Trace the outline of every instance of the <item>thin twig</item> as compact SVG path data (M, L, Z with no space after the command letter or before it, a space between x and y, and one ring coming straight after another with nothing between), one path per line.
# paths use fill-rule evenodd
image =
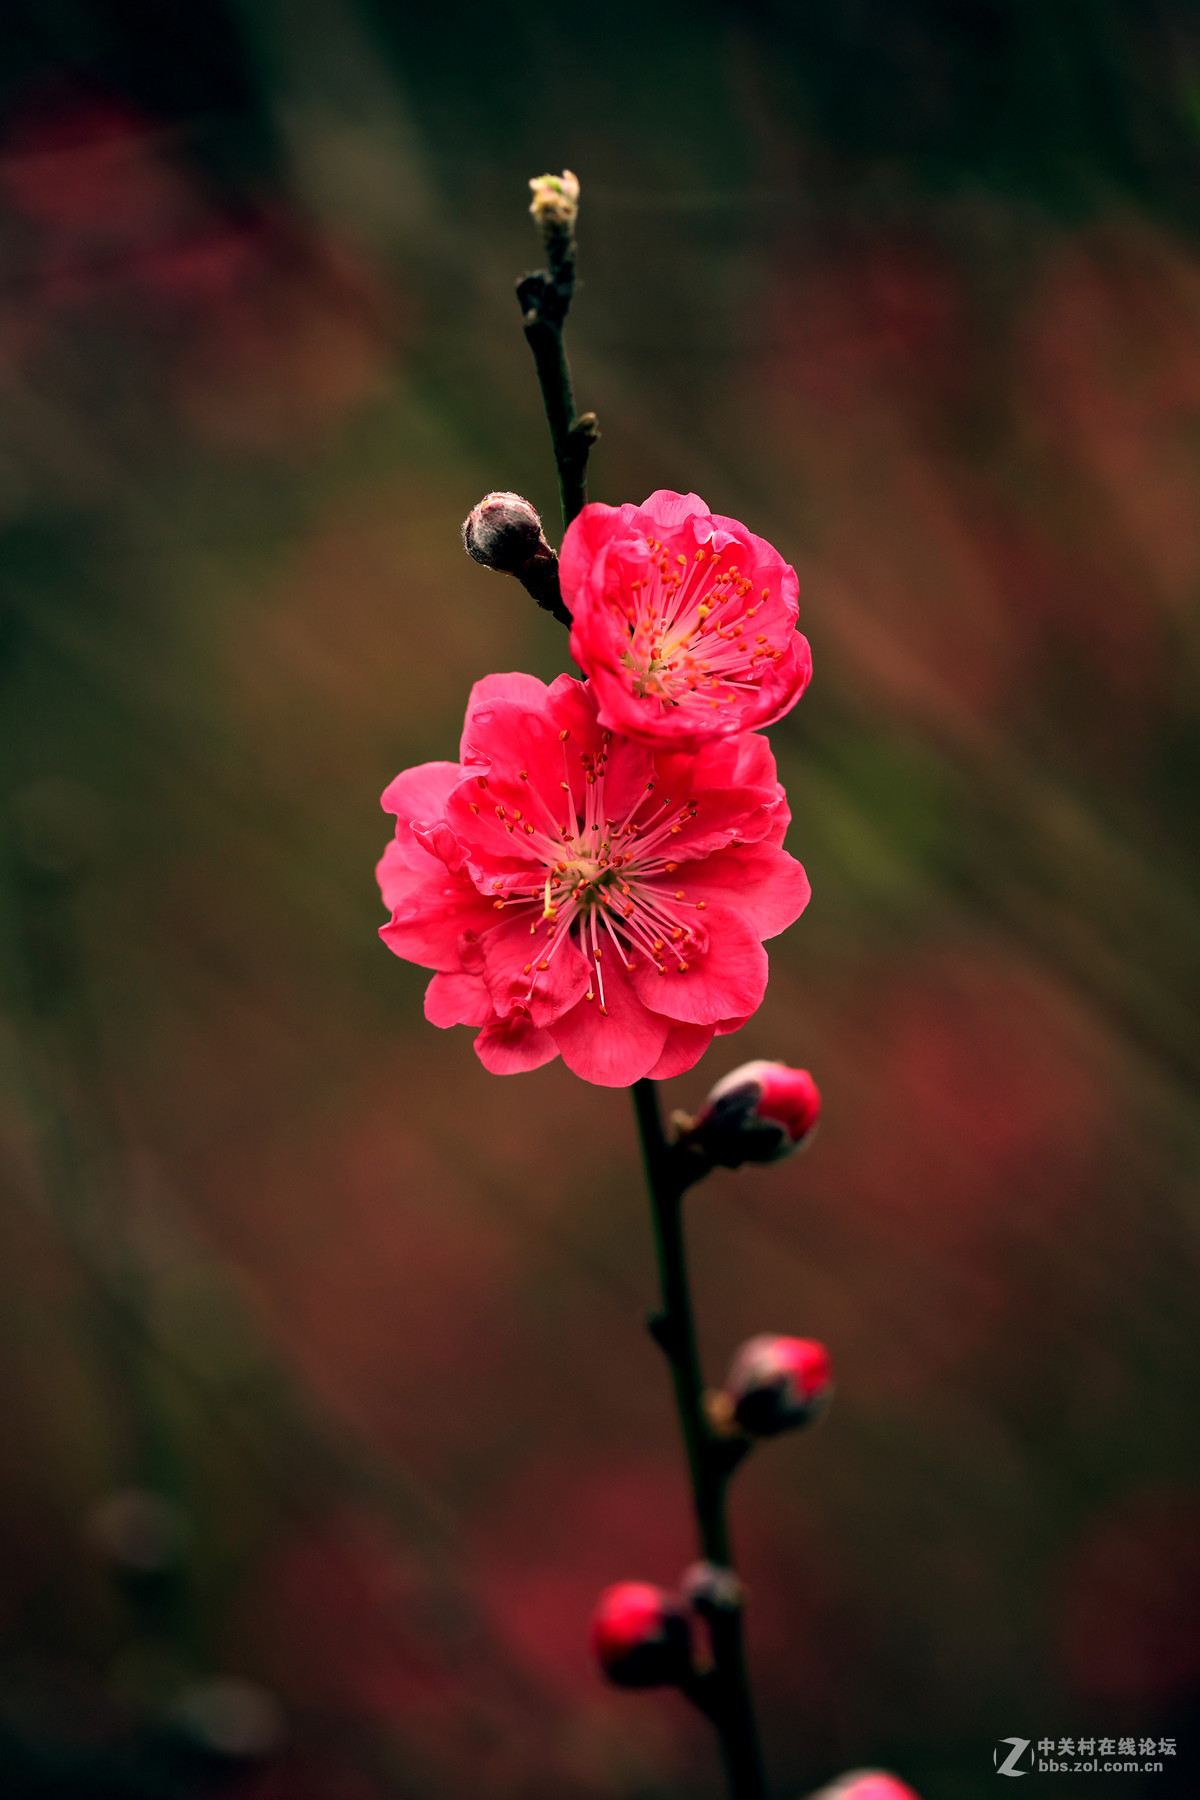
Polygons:
M651 1332L668 1358L690 1473L693 1502L702 1557L721 1568L733 1568L726 1510L726 1491L729 1475L745 1447L715 1435L704 1413L703 1386L687 1270L682 1217L683 1194L704 1170L682 1147L668 1143L663 1132L656 1083L643 1078L632 1089L650 1192L663 1307L650 1321ZM766 1800L766 1780L745 1663L740 1606L706 1608L715 1666L703 1685L702 1705L718 1733L732 1800Z
M550 430L558 477L564 527L568 526L587 502L586 467L591 447L600 434L594 412L576 415L571 374L563 342L563 329L574 293L576 277L575 220L579 189L576 179L567 172L561 177L544 176L535 182L532 211L540 229L549 267L522 277L516 290L525 332L534 360Z

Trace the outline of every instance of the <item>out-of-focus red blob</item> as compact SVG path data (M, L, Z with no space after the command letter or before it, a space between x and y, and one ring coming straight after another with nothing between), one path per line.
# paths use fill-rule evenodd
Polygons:
M1113 1702L1161 1704L1200 1687L1200 1491L1151 1488L1125 1497L1096 1520L1070 1554L1062 1579L1059 1630L1061 1653L1068 1675L1082 1694Z
M619 1686L648 1687L676 1684L688 1674L691 1664L691 1632L686 1613L678 1597L652 1584L628 1580L608 1587L599 1597L589 1625L588 1640L592 1653L606 1676Z
M1167 234L1128 214L1055 241L1013 312L1006 368L998 380L988 305L980 305L969 259L919 233L864 234L782 262L766 298L760 383L754 395L756 429L769 441L774 470L794 469L822 523L821 563L801 572L816 620L837 637L863 671L909 705L919 685L923 704L963 713L968 731L1040 695L1057 709L1072 746L1119 765L1174 693L1170 651L1175 618L1186 614L1200 574L1200 531L1194 499L1194 417L1200 380L1200 288L1194 256ZM977 436L982 418L1009 449L997 468L963 451L964 431Z
M811 1796L809 1800L920 1800L914 1790L894 1776L883 1771L864 1770L850 1772Z
M323 1521L321 1533L297 1533L287 1538L266 1560L242 1608L243 1621L273 1677L284 1685L294 1705L316 1710L329 1709L360 1720L407 1719L445 1703L456 1684L443 1659L445 1647L421 1622L436 1615L426 1570L412 1554L388 1540L382 1529L364 1518L347 1514Z
M1058 988L1018 960L954 953L921 959L909 976L866 986L845 1040L862 1081L863 1106L836 1152L842 1157L841 1178L860 1183L872 1206L903 1214L906 1225L928 1239L962 1238L976 1233L991 1212L1036 1203L1038 1215L1063 1217L1084 1200L1105 1121L1104 1045L1087 1039L1085 1020Z
M5 134L0 161L0 192L14 210L44 228L57 248L96 251L156 235L176 221L182 197L180 181L164 155L165 134L125 99L75 93L62 86L32 94L13 116Z
M256 205L230 207L191 160L186 136L150 120L122 97L83 92L61 80L32 90L14 110L0 145L0 202L19 227L26 267L9 311L23 331L7 318L0 334L26 353L60 314L133 317L139 337L166 360L165 385L188 428L220 449L289 451L319 438L356 405L380 390L401 334L394 282L385 289L358 255L307 220Z
M685 1487L672 1467L582 1460L577 1450L573 1456L558 1454L531 1462L505 1492L499 1493L479 1521L473 1581L500 1640L544 1683L577 1696L594 1691L595 1675L586 1652L583 1629L599 1590L624 1568L661 1571L671 1578L682 1562L681 1548L690 1542Z

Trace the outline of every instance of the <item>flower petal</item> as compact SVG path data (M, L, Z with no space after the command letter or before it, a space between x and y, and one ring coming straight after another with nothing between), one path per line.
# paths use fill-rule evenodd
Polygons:
M463 973L437 972L426 989L424 1005L425 1017L434 1025L445 1028L459 1024L484 1026L493 1013L485 982L479 976Z
M394 910L391 921L380 928L380 936L395 954L432 970L459 971L464 965L465 946L494 925L496 916L491 904L483 898L464 876L450 877L444 868L439 874L421 882L404 896Z
M554 1059L559 1050L549 1032L534 1027L529 1020L516 1016L506 1020L493 1020L480 1031L474 1041L474 1047L481 1062L490 1072L503 1075L530 1071Z
M669 1029L663 1051L658 1061L647 1073L651 1079L662 1080L684 1073L695 1066L708 1048L714 1035L713 1026L683 1024L672 1024Z
M526 908L519 915L496 926L481 939L484 976L496 1015L506 1018L519 1008L539 1027L552 1024L581 999L589 984L589 966L574 940L562 940L547 958L545 940L530 934L531 916ZM548 962L545 970L540 969L540 960Z
M618 960L606 956L603 967L605 1013L600 1012L599 989L594 987L595 1000L582 1000L549 1028L567 1066L584 1080L610 1087L627 1086L646 1075L660 1058L668 1033L668 1020L647 1011Z
M503 701L532 713L545 712L548 689L544 683L532 675L517 671L489 674L473 685L468 701L460 750L461 762L469 761L469 746L475 729L481 721L481 717L494 702Z
M704 900L709 906L714 902L736 909L762 940L778 935L798 918L811 898L811 888L802 865L786 852L761 842L735 850L722 850L697 863L689 863L681 877L689 901Z
M400 773L386 788L381 798L381 805L385 811L395 814L399 823L435 820L443 815L447 798L463 775L460 764L444 761L434 761L410 768Z
M414 885L414 880L438 875L447 861L454 864L453 846L444 842L440 847L451 854L441 856L433 844L426 841L427 833L443 819L447 800L463 774L458 764L446 762L430 762L404 771L392 781L381 796L382 809L396 815L395 835L375 869L385 905L392 909Z
M667 959L665 975L647 960L640 960L633 969L632 984L645 1005L678 1022L715 1025L720 1019L750 1015L761 1003L766 985L768 967L767 956L756 933L739 912L720 904L706 910L707 949L690 953L685 971Z

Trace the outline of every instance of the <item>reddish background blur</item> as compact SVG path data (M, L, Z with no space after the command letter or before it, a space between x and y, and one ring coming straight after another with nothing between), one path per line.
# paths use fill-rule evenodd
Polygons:
M1197 1272L1200 674L1200 39L1194 7L938 0L626 6L406 10L391 0L28 3L10 11L0 66L0 800L5 832L0 1040L0 1541L0 1784L7 1795L274 1800L595 1800L717 1794L708 1732L676 1697L606 1692L587 1665L583 1627L597 1589L624 1576L672 1583L694 1552L665 1373L639 1322L652 1293L651 1245L628 1102L552 1068L503 1082L421 1017L422 976L383 950L372 870L387 830L376 796L402 765L453 754L468 686L490 668L562 669L566 639L516 588L463 557L458 522L487 488L522 488L553 518L553 470L511 282L537 259L524 182L546 167L581 174L583 277L571 333L579 400L601 413L593 498L692 488L776 543L798 566L815 683L773 738L815 899L773 954L763 1011L666 1097L686 1106L735 1061L767 1054L813 1068L827 1109L812 1152L775 1170L715 1176L689 1205L709 1372L752 1330L800 1331L831 1345L840 1391L819 1432L765 1449L737 1481L734 1524L753 1600L749 1635L776 1793L790 1798L854 1764L892 1765L929 1800L990 1794L1000 1736L1174 1736L1163 1775L1106 1779L1123 1794L1193 1795L1200 1721Z

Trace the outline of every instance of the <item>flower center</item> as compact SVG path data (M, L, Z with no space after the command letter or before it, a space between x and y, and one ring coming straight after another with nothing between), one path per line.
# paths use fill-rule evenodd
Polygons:
M671 858L672 839L697 812L698 801L657 800L653 778L622 820L605 814L605 770L611 733L605 733L599 755L581 754L585 781L582 813L575 806L564 752L564 823L555 820L548 804L535 789L529 793L545 817L541 824L497 809L510 833L518 829L543 864L540 873L495 879L496 909L528 908L532 955L523 970L530 981L524 1004L526 1010L539 980L569 939L574 939L594 970L585 998L598 999L605 1012L602 958L609 949L629 972L636 954L647 955L661 974L688 971L688 954L705 947L708 938L695 914L706 910L704 900L690 901L679 882L678 863Z
M756 603L746 605L754 584L734 564L721 568L719 553L697 549L691 562L679 552L672 557L658 540L647 537L647 575L635 579L609 602L623 614L629 642L619 658L632 675L635 695L676 707L694 695L696 704L717 707L758 686L765 672L785 654L767 632L753 632L752 622L771 592L764 586Z

